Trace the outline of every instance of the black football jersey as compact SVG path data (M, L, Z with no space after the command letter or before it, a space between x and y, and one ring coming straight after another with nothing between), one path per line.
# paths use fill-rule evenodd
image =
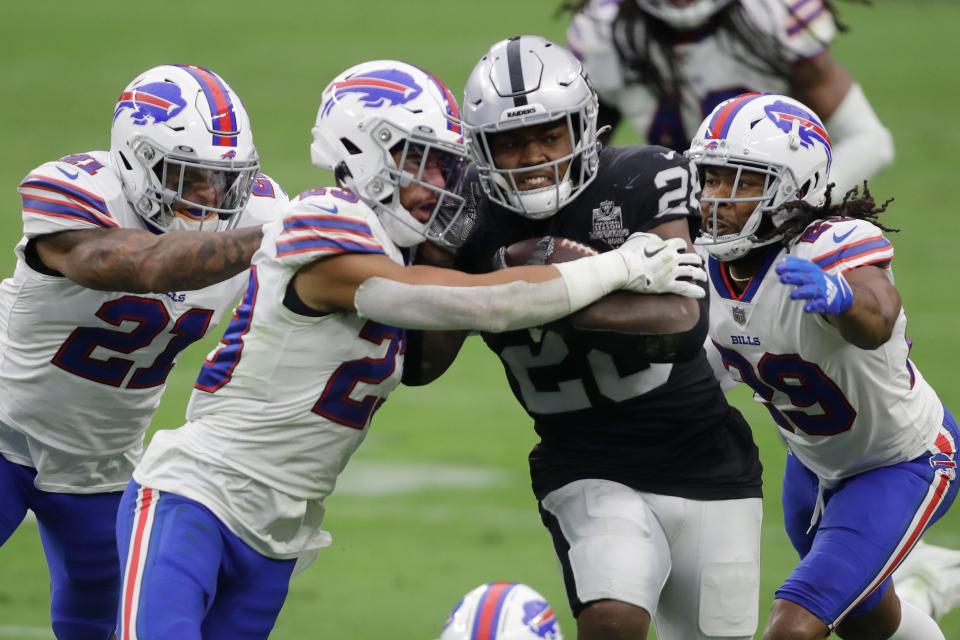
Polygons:
M534 421L540 440L529 456L534 489L538 498L576 479L595 478L620 482L640 490L697 499L729 499L760 496L761 464L747 423L726 401L702 350L694 360L672 364L651 363L636 355L630 335L598 338L596 332L558 331L546 328L482 334L485 342L500 357L513 392ZM621 245L631 233L648 230L670 220L689 219L692 228L699 226L698 183L690 162L675 152L662 147L603 148L597 178L568 205L547 220L533 221L480 198L475 231L458 256L458 267L473 274L492 271L495 250L521 240L548 234L577 240L603 252Z

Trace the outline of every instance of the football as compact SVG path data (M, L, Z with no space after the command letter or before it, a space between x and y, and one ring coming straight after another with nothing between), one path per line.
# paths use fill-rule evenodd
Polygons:
M500 250L497 262L503 267L510 267L534 264L552 264L566 262L598 254L596 250L585 244L567 238L552 236L544 236L539 238L532 238L514 243Z

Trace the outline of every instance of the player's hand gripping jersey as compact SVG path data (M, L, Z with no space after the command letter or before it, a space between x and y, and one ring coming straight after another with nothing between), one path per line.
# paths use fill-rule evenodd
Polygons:
M630 335L565 330L548 328L482 335L484 340L502 361L513 392L533 419L541 441L530 455L535 491L538 497L580 478L608 479L645 491L701 499L728 499L760 496L760 466L747 424L727 404L702 351L694 360L678 363L651 363L638 355ZM529 238L553 235L578 241L603 252L618 246L633 232L645 231L672 220L689 219L692 226L699 223L696 195L700 187L688 161L674 151L652 146L601 150L597 178L577 198L544 221L531 220L481 198L478 229L457 258L461 269L477 273L492 271L492 259L498 248Z
M376 215L354 195L337 189L307 191L285 218L265 227L263 244L254 257L246 292L219 346L206 358L189 405L186 425L174 431L158 432L134 477L140 484L200 501L257 551L271 557L292 557L301 551L329 544L329 536L320 529L324 498L333 491L336 478L366 435L372 415L401 379L404 337L402 330L360 318L355 312L316 313L289 302L291 280L300 268L323 257L349 253L380 253L402 265L404 257L388 237Z
M163 294L132 294L91 290L62 276L45 274L34 268L36 258L28 255L28 241L43 235L79 229L144 228L140 218L127 203L107 152L95 151L45 163L28 174L19 187L22 200L24 235L16 247L17 263L14 275L0 285L0 423L0 451L9 459L38 469L36 485L44 490L79 493L123 490L141 453L143 436L159 403L169 373L181 352L207 332L242 294L246 273L198 291L173 291ZM261 173L238 226L260 225L275 218L287 204L287 197L276 183Z
M744 10L743 15L754 41L752 49L713 22L697 30L686 32L669 32L664 36L672 40L672 62L664 58L657 48L650 48L651 36L642 20L616 21L621 1L595 0L574 18L568 30L568 45L581 60L603 102L617 109L637 132L645 132L647 142L685 150L700 123L720 102L749 91L783 94L791 90L787 78L773 72L757 58L757 51L775 51L789 63L816 56L826 48L836 33L836 24L821 0L740 0ZM637 71L641 62L654 65L667 77L671 62L679 75L679 104L660 100Z
M740 296L735 293L725 264L711 257L708 264L711 283L710 334L729 373L755 390L755 398L767 407L779 427L780 432L800 461L827 483L879 467L910 460L930 450L943 421L943 408L936 394L909 359L910 343L905 334L906 318L902 308L889 341L876 350L863 350L845 341L838 330L819 314L801 312L805 301L789 299L793 286L780 283L774 268L788 253L780 244L770 246L763 267ZM843 218L833 218L810 225L789 251L790 256L811 260L829 274L841 274L864 264L884 268L892 282L893 247L878 228L866 221Z

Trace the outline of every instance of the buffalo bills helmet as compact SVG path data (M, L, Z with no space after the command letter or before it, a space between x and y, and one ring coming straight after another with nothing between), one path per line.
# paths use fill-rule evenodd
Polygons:
M712 207L712 221L706 223L704 233L696 242L717 259L725 261L735 260L755 248L773 243L782 237L780 227L798 213L796 208L780 207L785 203L800 200L819 207L824 202L832 156L832 143L821 121L813 111L798 101L782 95L746 93L721 103L701 124L686 155L695 162L702 173L708 167L722 167L736 170L733 191L725 197L702 197L701 204ZM757 206L740 231L722 235L717 233L717 212L720 206L737 202L755 202ZM757 197L738 197L736 192L741 173L747 171L765 175L763 193Z
M448 617L439 640L563 640L562 634L557 620L550 606L542 595L526 585L506 582L495 582L482 585L470 591L456 605Z
M224 229L235 225L247 203L259 168L259 163L246 110L233 90L215 73L205 68L189 65L165 65L150 69L137 77L122 91L115 107L111 132L111 159L126 198L152 231L161 232L176 228L197 229Z
M547 218L576 197L595 179L598 166L597 118L599 105L597 96L579 60L567 50L539 36L524 35L497 42L481 58L467 80L464 99L464 120L468 144L478 166L481 184L491 200L510 210L532 219ZM571 154L538 165L507 169L497 167L490 144L491 135L550 122L565 123L571 146ZM518 187L518 176L539 170L552 171L554 184L541 188L523 190Z
M437 77L413 65L393 60L378 60L355 65L340 74L324 88L313 134L311 154L314 165L334 171L338 182L354 193L376 213L392 241L400 247L409 247L427 240L449 247L461 243L463 199L459 194L466 157L457 101L451 92ZM401 202L401 190L414 184L426 190L425 200L412 212Z
M636 0L637 4L642 11L662 21L674 29L682 31L695 29L704 25L717 13L726 6L737 0Z

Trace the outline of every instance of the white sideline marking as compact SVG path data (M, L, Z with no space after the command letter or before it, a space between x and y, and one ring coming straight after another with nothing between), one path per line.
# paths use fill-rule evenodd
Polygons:
M51 630L40 627L14 626L7 625L0 625L0 637L9 638L56 640Z
M358 462L349 465L339 479L334 493L342 495L384 496L414 493L430 489L438 490L457 489L478 489L506 485L509 481L510 475L502 470L489 468L423 464L419 465L364 462Z

